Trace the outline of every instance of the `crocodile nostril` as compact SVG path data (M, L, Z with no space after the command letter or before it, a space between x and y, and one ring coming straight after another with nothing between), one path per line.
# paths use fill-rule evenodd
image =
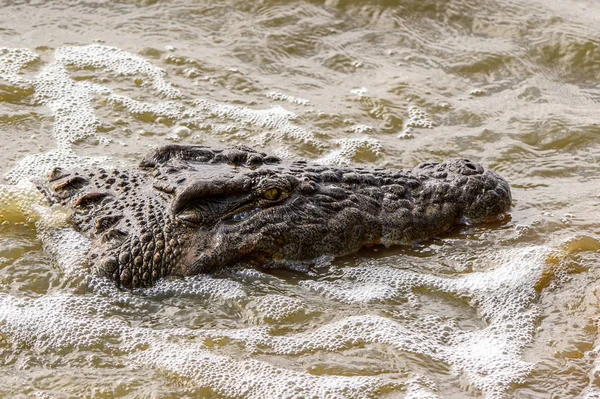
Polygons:
M471 161L467 161L468 163L465 164L466 167L472 170L476 170L477 168L471 163L470 162Z

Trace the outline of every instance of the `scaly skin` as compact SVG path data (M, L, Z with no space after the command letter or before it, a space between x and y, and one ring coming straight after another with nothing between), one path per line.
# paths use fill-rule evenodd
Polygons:
M242 262L267 267L283 267L303 263L307 264L322 256L340 256L353 253L363 246L374 244L408 244L444 232L457 223L477 223L500 219L511 206L510 187L497 173L468 160L456 159L440 163L425 163L411 170L345 169L314 165L302 161L286 162L242 146L225 150L213 150L205 147L172 145L160 148L147 155L137 169L113 170L90 168L66 172L56 168L39 188L52 203L59 203L73 209L72 218L75 226L94 241L89 262L98 272L111 278L120 286L128 288L147 287L166 275L186 276L212 271Z

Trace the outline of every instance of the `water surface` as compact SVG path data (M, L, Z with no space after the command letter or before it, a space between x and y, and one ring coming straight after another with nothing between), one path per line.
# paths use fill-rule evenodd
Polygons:
M598 346L600 195L600 130L598 114L600 97L600 5L594 1L259 1L233 1L0 2L0 142L2 151L0 197L0 396L54 398L88 397L221 398L337 397L342 398L600 398ZM239 268L221 275L168 280L151 289L133 294L116 290L111 283L87 274L85 259L89 243L69 227L66 210L48 207L26 181L45 174L55 166L97 165L134 166L149 149L169 143L200 144L220 147L242 143L279 156L341 166L410 168L423 161L466 156L494 168L512 184L514 204L508 223L489 226L462 226L440 237L409 247L365 249L308 274Z

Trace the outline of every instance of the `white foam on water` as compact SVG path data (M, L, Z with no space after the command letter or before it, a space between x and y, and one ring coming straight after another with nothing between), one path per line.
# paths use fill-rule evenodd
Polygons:
M95 136L100 123L94 112L92 101L93 95L102 95L111 98L119 98L107 87L87 82L75 81L69 74L68 67L91 68L102 70L123 76L142 76L147 78L151 83L152 88L159 94L171 99L180 97L181 93L165 80L165 72L142 58L117 48L95 44L87 46L75 47L64 47L57 49L53 61L44 67L34 81L36 97L41 104L49 107L53 114L55 120L54 129L57 145L61 149L69 149L73 143L86 138Z
M532 339L538 314L535 302L537 295L535 287L545 268L545 257L550 251L546 248L535 247L516 250L507 250L489 257L488 261L499 266L487 272L477 272L458 278L446 278L387 268L360 268L348 269L347 276L352 276L356 284L387 281L394 292L389 291L388 299L401 295L405 296L418 286L453 294L458 298L467 299L487 323L485 327L471 331L463 331L452 322L437 316L422 319L417 323L411 322L401 323L382 316L368 314L343 318L312 330L294 334L272 335L267 328L253 328L233 331L229 330L206 331L207 336L214 338L226 338L244 343L251 352L282 355L299 355L317 351L336 352L367 344L382 344L401 352L405 351L426 356L451 365L455 373L465 375L473 386L481 390L487 398L503 398L507 389L512 385L523 381L534 366L522 359L523 350ZM327 285L336 286L329 298L333 298L346 286L338 281L328 283L303 283L323 294L327 291ZM353 298L358 301L371 302L373 297L346 295L343 299Z
M91 316L101 316L107 309L107 303L101 297L52 296L48 295L37 299L27 299L1 295L0 306L0 321L2 333L11 337L13 341L31 346L33 350L38 352L69 347L84 348L95 346L102 346L104 337L111 336L119 333L121 326L110 320L100 321L99 317L93 318Z
M376 129L372 126L358 124L360 125L354 125L346 129L345 130L345 131L353 133L361 134L365 134L374 132L375 130Z
M532 340L538 313L536 305L537 294L535 287L545 268L545 259L550 250L546 248L535 247L497 252L484 261L500 265L491 271L471 273L459 278L440 277L387 267L362 267L345 269L344 278L333 282L322 282L304 281L302 285L327 297L345 302L367 303L384 299L379 295L366 295L361 293L375 291L373 287L389 286L393 291L387 300L406 298L414 288L425 287L431 290L449 293L466 300L477 309L479 316L488 323L487 327L473 331L461 331L456 326L431 323L427 328L434 329L424 334L423 341L435 350L423 350L406 346L407 350L423 353L450 364L457 373L464 373L475 387L483 391L488 398L501 398L508 386L523 381L534 365L521 360L521 355L526 345ZM391 334L393 338L378 342L403 342L402 335L393 337L401 332L404 327L388 327L384 337ZM446 337L444 341L436 342L436 337Z
M383 147L377 139L365 136L366 137L352 138L347 138L336 140L336 144L340 147L336 150L333 150L328 154L314 161L317 163L325 165L337 165L346 166L350 164L355 156L361 151L364 151L375 157L380 156L383 151Z
M140 75L148 78L154 90L158 93L169 98L177 98L181 97L181 92L165 80L166 72L161 68L155 66L143 58L123 50L110 46L95 44L85 46L71 46L59 48L56 52L55 57L56 62L62 65L70 65L82 68L92 68L101 69L124 76L133 76Z
M287 355L298 355L318 351L337 352L357 346L374 343L384 344L400 351L407 351L415 353L432 354L436 360L443 360L441 356L436 354L436 344L433 338L384 317L375 315L361 315L344 318L309 331L281 336L271 335L266 328L253 328L233 331L221 330L206 331L205 333L212 338L227 338L240 341L253 351L258 351L270 354Z
M283 146L275 148L274 148L272 152L273 154L274 155L282 159L292 159L294 158L292 152L287 148Z
M100 124L94 112L91 102L92 93L103 91L102 87L85 82L76 82L70 77L65 65L56 59L46 66L35 79L34 83L36 100L51 109L54 119L53 134L56 140L57 146L62 149L68 149L74 142L93 136Z
M432 129L434 125L427 114L423 111L415 106L410 106L408 112L409 110L409 119L405 122L403 131L400 135L400 137L412 137L412 131L416 128Z
M441 399L443 398L435 393L438 389L435 383L429 379L423 376L417 376L407 382L407 387L405 399Z
M378 389L397 384L374 377L317 376L300 371L289 370L274 366L264 361L250 360L240 360L210 352L202 342L192 342L204 332L181 328L157 330L140 327L131 327L128 322L118 315L123 313L122 309L114 305L106 298L100 296L88 297L64 294L60 295L48 295L35 299L0 296L0 330L13 341L30 346L35 351L41 353L54 350L69 349L110 351L117 349L127 355L118 359L125 364L132 363L144 368L154 368L172 373L177 376L192 379L198 385L208 387L221 395L232 397L258 398L271 397L283 398L320 397L359 398L377 397ZM185 338L174 343L176 337Z
M136 362L170 372L191 379L202 386L207 386L220 395L230 397L255 399L270 398L379 398L379 392L383 387L395 385L375 377L317 376L310 374L276 367L266 362L255 360L237 361L229 357L212 353L206 350L191 346L185 347L168 345L156 346L133 357Z
M420 386L412 385L407 391L405 399L442 399L442 397Z
M17 183L32 178L46 176L54 167L60 167L65 169L74 168L79 168L87 166L108 166L110 159L107 157L83 157L78 155L70 148L60 148L47 151L44 153L28 155L21 159L4 177L11 183Z
M202 128L218 134L229 134L246 126L260 127L266 131L251 138L256 144L261 145L272 139L281 142L287 139L302 143L307 143L318 146L313 133L294 124L293 121L297 118L296 114L280 106L274 106L268 109L253 109L248 107L230 104L223 104L202 99L181 102L171 101L152 103L138 101L123 95L117 94L111 92L109 96L109 103L122 105L132 114L151 114L156 116L169 118L183 124ZM211 123L208 119L216 119L222 122L234 122L226 125Z
M302 105L306 106L310 104L310 101L305 99L300 98L284 94L279 92L273 91L266 93L266 97L267 97L274 100L285 101L290 103Z
M304 312L306 308L306 303L300 299L282 295L270 294L256 299L254 304L250 306L264 321L265 319L280 322L294 315L299 314Z
M232 120L242 125L249 125L256 126L270 130L255 140L266 140L273 138L280 140L284 138L289 138L302 143L309 143L317 145L313 133L292 123L297 117L296 114L278 105L265 110L258 110L246 107L229 104L221 104L203 99L194 100L194 104L197 110L206 112L211 116Z
M152 114L156 116L170 118L174 120L181 120L184 116L187 117L189 112L188 108L185 105L175 101L168 101L153 103L138 101L129 97L111 92L108 97L109 103L124 106L132 115L141 114ZM192 122L201 122L196 115Z
M188 296L213 299L230 300L239 300L247 297L244 287L241 283L227 278L216 278L210 275L198 275L180 279L162 280L152 287L140 291L145 295L153 296L164 295L183 297Z
M21 76L22 69L27 65L39 59L38 55L28 49L22 48L12 48L0 47L0 79L4 79L9 83L20 88L25 88L30 86L31 82L30 80Z
M429 129L433 128L433 123L430 119L428 115L422 110L414 106L409 107L409 119L406 124L406 127L417 128L425 128Z
M90 240L85 237L71 228L66 228L52 229L46 225L47 221L38 222L38 234L44 243L45 250L51 254L66 277L75 277L88 276L91 272L86 265L87 259L91 246Z
M395 297L398 291L393 287L384 283L371 283L357 284L351 281L341 281L335 284L312 281L306 281L299 284L306 286L324 296L330 299L347 304L362 303L368 303L381 302Z
M12 341L29 345L36 352L60 351L66 348L112 350L117 349L128 354L134 354L141 346L161 345L171 339L178 337L195 337L194 331L188 329L174 328L155 330L148 328L130 326L127 319L139 316L139 308L118 306L124 302L103 296L81 296L64 293L46 295L38 298L18 298L0 294L0 330L10 337ZM143 303L142 299L131 298L129 305Z

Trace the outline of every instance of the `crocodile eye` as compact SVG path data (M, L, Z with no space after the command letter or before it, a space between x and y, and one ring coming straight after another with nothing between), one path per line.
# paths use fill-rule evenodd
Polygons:
M269 200L276 200L279 198L280 194L280 193L279 189L275 188L273 188L266 190L263 194L264 198L268 199Z
M193 208L188 208L182 212L177 215L179 219L180 219L185 222L192 224L198 224L202 223L203 219L202 214L197 209Z

